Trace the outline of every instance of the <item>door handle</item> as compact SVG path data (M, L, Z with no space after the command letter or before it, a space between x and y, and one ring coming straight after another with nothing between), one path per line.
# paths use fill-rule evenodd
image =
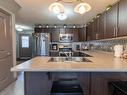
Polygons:
M5 55L5 56L0 57L0 59L3 59L11 55L10 51L9 53L8 51Z
M116 38L118 35L118 27L116 27Z

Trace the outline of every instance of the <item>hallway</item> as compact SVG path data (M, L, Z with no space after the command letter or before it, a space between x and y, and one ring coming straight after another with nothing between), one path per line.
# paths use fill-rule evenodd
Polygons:
M23 91L24 92L23 86L24 88L23 81L23 74L21 74L15 82L10 85L1 92L0 91L0 95L24 95Z

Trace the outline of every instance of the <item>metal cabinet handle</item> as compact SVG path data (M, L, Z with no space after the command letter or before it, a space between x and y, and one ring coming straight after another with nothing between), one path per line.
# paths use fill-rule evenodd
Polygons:
M52 78L51 73L49 72L47 72L48 78L50 81Z
M116 29L115 26L113 32L114 30L114 37L116 37Z
M118 27L116 27L116 38L118 35Z

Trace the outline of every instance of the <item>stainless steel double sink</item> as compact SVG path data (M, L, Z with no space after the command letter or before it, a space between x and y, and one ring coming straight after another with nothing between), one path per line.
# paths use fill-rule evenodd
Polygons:
M53 62L92 62L88 59L83 57L73 57L69 58L65 57L50 57L52 58L48 61Z

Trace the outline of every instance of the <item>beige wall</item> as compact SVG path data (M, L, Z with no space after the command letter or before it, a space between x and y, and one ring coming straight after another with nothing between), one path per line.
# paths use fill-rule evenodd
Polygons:
M13 0L0 0L0 6L1 6L9 12L14 13L16 13L21 7Z
M15 14L20 8L20 6L15 2L13 1L15 0L0 0L0 8L6 11L11 14L11 24L12 22L11 26L12 25L11 29L12 33L12 39L13 41L12 40L13 48L13 65L16 65L16 37L15 24ZM16 77L16 74L14 74L14 77Z

